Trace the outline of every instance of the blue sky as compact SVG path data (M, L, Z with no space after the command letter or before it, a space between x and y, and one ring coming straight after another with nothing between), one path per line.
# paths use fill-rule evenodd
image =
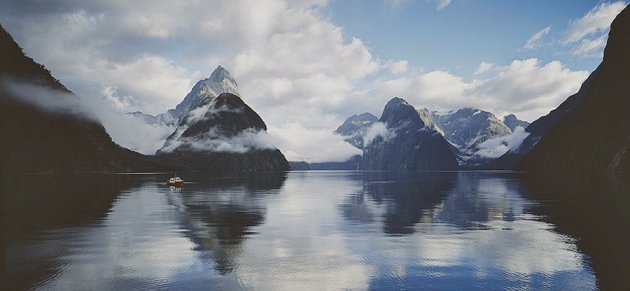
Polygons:
M0 22L30 56L50 69L54 76L89 104L115 142L134 150L151 155L174 128L154 127L124 114L135 111L158 114L176 106L199 80L209 76L219 64L228 69L238 82L240 95L265 121L276 144L290 160L341 161L360 152L332 133L351 114L370 112L379 117L388 99L402 97L414 106L442 112L467 107L492 111L499 119L510 112L525 120L532 121L547 113L577 91L582 83L601 61L611 20L628 4L626 0L595 1L569 0L540 1L436 0L210 0L188 1L152 0L119 1L103 0L78 1L30 0L2 0L0 4Z
M454 0L447 6L437 11L436 3L425 1L382 1L332 0L327 14L350 35L361 38L373 52L383 58L406 59L411 66L423 68L427 70L444 69L471 78L480 62L487 62L498 64L506 64L515 59L525 59L534 57L546 62L557 60L574 70L594 70L601 60L601 56L572 56L566 47L551 44L565 30L572 19L578 19L602 1L564 0L544 1L540 0L524 1L487 1ZM552 28L545 39L548 43L542 47L532 50L523 49L524 44L534 33L548 26Z

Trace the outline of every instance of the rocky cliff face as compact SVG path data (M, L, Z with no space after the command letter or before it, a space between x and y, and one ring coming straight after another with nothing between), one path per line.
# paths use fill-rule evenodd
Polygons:
M604 53L603 61L585 82L578 93L570 97L554 111L534 122L527 128L539 141L517 165L517 169L533 172L545 172L564 173L587 172L602 173L608 171L617 175L627 177L628 161L627 152L628 140L630 134L630 52L630 10L627 6L613 21Z
M526 134L516 127L526 128L529 123L518 119L515 115L511 114L500 120L492 113L478 109L470 108L464 108L446 113L440 113L424 108L416 111L425 128L436 131L444 137L453 148L460 168L473 168L494 160L517 145ZM378 120L370 114L366 113L359 115L354 115L346 120L335 132L346 136L346 141L359 148L363 148L363 142L376 132L377 127L372 127ZM518 134L513 136L510 134Z
M208 98L197 104L197 108L192 109L188 115L183 118L175 132L167 139L164 145L157 153L158 157L172 163L191 169L225 171L269 171L288 170L290 166L281 152L270 144L267 136L265 124L258 114L245 104L241 98L231 93L223 93L215 98Z
M100 123L84 115L78 115L69 110L64 110L61 103L70 101L80 105L82 100L72 93L50 74L46 68L25 55L9 34L0 26L0 53L3 57L0 63L0 172L5 173L38 172L102 172L154 170L159 166L147 157L116 145ZM17 91L12 89L17 83L31 89ZM41 104L51 104L60 110L48 110Z
M191 90L185 97L181 103L176 106L176 108L168 111L169 114L179 120L183 118L192 110L199 107L223 93L230 93L239 96L238 86L236 82L229 72L225 68L218 66L208 78L198 81Z
M366 136L368 130L374 123L378 121L378 118L372 114L367 112L360 114L354 115L346 119L343 124L336 129L334 133L344 136L345 140L354 146L362 150L364 146L364 140Z
M518 119L515 114L509 114L504 117L503 122L511 131L515 131L516 127L521 127L524 129L528 127L530 123L526 121Z
M570 112L579 104L592 88L593 83L599 73L597 68L585 81L581 86L580 90L566 99L559 107L553 110L548 114L536 120L524 129L528 135L516 149L507 152L495 160L489 162L481 166L481 168L488 169L514 169L517 163L521 161L525 155L527 155L541 139L543 135L558 123L564 116Z
M463 108L446 114L440 115L434 114L433 119L437 126L441 129L446 140L456 147L459 165L464 167L478 165L494 158L482 155L482 143L491 139L507 136L513 131L501 121L492 113L478 109L470 108Z
M364 148L363 160L364 168L368 170L407 171L457 170L457 161L451 147L439 132L426 126L417 110L402 99L396 97L389 101L386 105L379 121L385 125L385 129L369 143Z

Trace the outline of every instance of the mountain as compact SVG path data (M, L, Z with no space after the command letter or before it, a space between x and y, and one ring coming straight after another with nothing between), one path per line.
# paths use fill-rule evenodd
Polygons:
M372 114L367 112L360 114L354 115L346 119L343 124L336 129L334 133L344 136L346 141L359 149L363 149L364 145L364 140L366 136L368 130L374 123L378 121L378 118Z
M531 124L527 129L534 135L535 130L547 129L538 137L539 141L516 166L517 169L533 172L549 172L564 174L580 172L595 173L603 173L607 171L621 177L630 177L630 152L630 52L630 8L626 7L615 19L612 23L602 62L583 84L578 93L570 97L555 110Z
M193 109L197 108L208 99L213 99L217 97L222 93L229 93L240 96L237 83L231 75L226 69L219 65L211 74L209 77L198 81L191 90L185 97L182 102L178 104L175 108L161 114L155 115L146 114L138 111L129 113L138 118L143 119L146 123L177 126L182 119Z
M188 169L238 172L247 171L266 171L289 170L289 165L284 156L279 150L269 145L266 139L266 134L267 127L259 115L243 102L242 98L230 93L223 93L214 99L211 95L206 95L205 99L196 101L196 106L182 119L174 133L168 137L163 146L156 154L159 158Z
M463 108L443 115L433 114L432 117L433 121L442 132L447 141L457 148L458 163L462 166L470 166L480 164L494 158L485 156L480 152L482 143L490 139L506 136L512 133L512 130L490 112L472 108Z
M437 131L451 144L461 167L471 167L486 163L496 158L504 152L508 146L507 141L508 136L513 133L512 129L490 112L472 108L464 108L443 114L424 108L416 111L425 128ZM345 137L347 142L358 148L362 149L369 129L378 120L372 114L364 113L350 117L334 132ZM527 122L519 120L513 115L508 115L505 120L514 125L514 129L518 126L527 126ZM492 139L497 139L490 145L483 143ZM503 136L505 140L497 140Z
M22 50L6 30L0 26L0 52L3 60L0 64L0 169L2 173L65 172L109 172L154 170L159 166L148 157L142 155L121 147L114 143L101 124L93 119L73 111L74 107L63 107L66 103L81 104L81 100L51 75L50 71L24 54ZM16 91L14 86L19 86L21 90Z
M512 132L517 128L515 127L521 127L524 129L528 127L530 123L529 122L518 119L515 114L509 114L504 117L503 122Z
M430 109L423 108L423 109L416 110L420 116L421 120L424 122L425 126L437 131L444 136L445 136L443 129L438 126L439 122L439 117L435 112L428 110Z
M507 152L495 160L480 166L479 169L514 169L519 161L534 148L535 145L541 140L542 136L558 123L565 115L573 110L591 90L595 79L598 74L599 67L587 78L581 86L578 92L569 97L557 108L553 110L548 114L532 122L525 130L528 135L516 149Z
M439 132L426 126L417 110L403 99L395 97L387 103L379 120L385 127L384 131L365 146L363 156L363 163L365 170L409 171L454 170L458 167L456 158L449 144Z
M231 75L225 68L218 66L208 78L198 81L180 104L177 105L176 108L168 111L169 114L180 120L187 115L190 110L197 108L208 100L218 97L222 93L230 93L239 96L238 85Z

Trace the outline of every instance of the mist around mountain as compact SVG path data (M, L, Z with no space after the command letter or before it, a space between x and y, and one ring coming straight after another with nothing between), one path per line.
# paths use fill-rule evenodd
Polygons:
M81 98L75 95L51 75L50 71L27 56L4 28L0 27L0 53L3 57L0 70L0 168L2 173L98 172L144 171L158 169L161 165L148 157L122 147L114 143L105 129L88 109L83 104Z
M528 135L524 130L524 126L529 124L525 121L519 120L513 113L501 120L489 112L473 108L464 108L444 113L439 113L426 108L416 109L417 116L427 130L435 131L445 138L451 151L455 154L459 168L472 168L492 161L509 151L513 150L518 147L523 140ZM350 117L334 132L345 137L345 140L357 148L362 149L369 146L380 133L388 131L384 123L379 122L372 113L362 113ZM343 164L327 165L328 169L336 166L351 169L357 168L346 166L350 160ZM352 158L362 169L361 156ZM503 122L508 121L509 126Z
M367 170L409 171L454 170L458 168L457 159L450 146L440 133L426 125L415 108L401 98L396 97L387 102L376 128L377 132L367 140L363 153L363 168Z
M239 97L238 85L229 72L225 68L218 66L209 77L198 81L175 109L168 110L164 115L169 116L176 120L176 128L156 153L159 158L187 169L221 171L263 171L288 170L289 166L284 156L275 146L275 141L267 134L267 127L262 118Z
M442 131L444 136L456 149L459 165L463 167L478 165L495 158L502 153L497 152L509 150L506 147L498 147L505 142L501 141L497 144L490 142L491 140L511 135L514 132L493 114L489 112L478 109L470 108L463 108L461 109L440 115L436 113L432 113L432 119L436 127Z
M378 118L371 113L365 112L366 113L357 114L350 117L345 120L343 124L338 127L334 132L335 133L343 136L347 142L360 149L364 149L364 141L368 131L375 122L378 122Z
M505 116L504 117L502 121L510 130L514 131L517 127L527 128L530 124L529 122L522 120L518 119L515 114L509 114Z
M315 165L293 164L299 168L390 170L515 169L536 172L608 172L619 176L629 172L630 131L628 127L628 65L629 22L627 8L613 22L602 63L589 77L578 91L554 110L530 124L510 113L501 119L489 112L474 108L464 108L445 113L439 113L426 108L417 109L401 98L394 98L387 103L380 118L368 112L351 116L333 132L364 153L344 162ZM176 107L156 116L134 111L128 114L145 122L174 129L154 157L142 155L115 144L98 119L81 100L53 77L47 69L26 56L3 28L0 37L2 53L7 58L0 68L0 94L2 126L2 169L31 172L68 171L132 171L170 167L219 170L223 169L253 171L260 170L285 170L290 166L276 146L260 116L241 99L236 81L225 68L218 66L209 77L198 81Z
M6 60L0 66L0 156L2 172L28 173L55 172L122 172L191 169L218 170L235 172L290 169L281 151L274 147L266 132L266 126L260 117L237 96L231 93L238 93L238 86L227 70L219 66L210 77L199 81L176 108L155 117L138 112L132 114L143 119L148 123L178 124L176 129L156 156L146 156L122 147L114 143L97 117L80 97L76 96L51 75L47 69L26 56L10 35L3 28L0 32L0 52Z
M221 93L217 98L207 96L196 104L197 107L193 109L183 118L175 131L165 142L163 147L157 151L156 155L161 158L190 169L201 170L231 171L268 171L289 170L289 165L284 156L274 145L271 139L266 132L267 128L261 117L254 111L239 97L230 93Z

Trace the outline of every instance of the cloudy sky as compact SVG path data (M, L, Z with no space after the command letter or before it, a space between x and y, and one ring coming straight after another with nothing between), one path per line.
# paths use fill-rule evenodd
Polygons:
M628 3L623 1L480 1L458 0L277 0L157 1L2 0L0 4L0 22L32 58L48 67L58 79L78 95L105 110L117 112L141 111L152 114L163 112L179 103L199 79L207 77L218 64L228 69L239 83L242 98L262 116L287 158L316 161L342 159L356 151L330 133L350 115L367 111L379 116L386 101L395 96L403 97L415 106L444 111L468 106L488 110L500 116L510 113L531 121L548 112L577 90L582 82L601 60L610 22ZM115 140L125 146L147 153L155 149L137 143L130 132L116 132L115 122L102 117L104 124Z

